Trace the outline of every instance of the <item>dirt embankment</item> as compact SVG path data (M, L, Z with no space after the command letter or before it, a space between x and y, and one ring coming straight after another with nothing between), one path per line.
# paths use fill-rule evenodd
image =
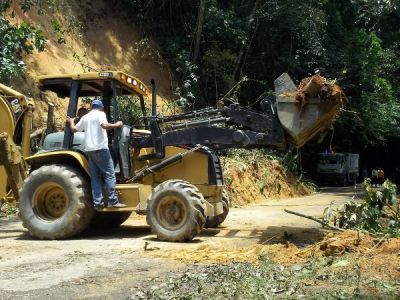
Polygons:
M56 126L59 130L64 126L67 101L57 98L53 93L40 93L35 82L37 75L78 73L86 71L101 70L121 70L138 77L146 83L149 83L151 79L155 79L158 85L160 107L165 99L171 97L173 80L167 64L163 62L157 54L155 43L151 40L145 52L136 52L137 44L143 39L139 31L118 6L118 2L101 0L95 2L86 0L81 1L63 0L56 2L55 7L47 9L44 14L39 14L34 8L24 14L15 0L13 4L14 18L8 17L14 22L27 22L41 29L48 40L44 51L27 56L25 60L26 66L26 74L12 82L12 87L36 100L35 127L46 126L47 102L54 103L56 112Z
M234 154L222 158L222 162L225 182L233 206L240 206L263 201L270 199L278 199L303 196L311 194L314 190L301 181L286 168L285 168L281 162L257 150L248 151L240 150Z

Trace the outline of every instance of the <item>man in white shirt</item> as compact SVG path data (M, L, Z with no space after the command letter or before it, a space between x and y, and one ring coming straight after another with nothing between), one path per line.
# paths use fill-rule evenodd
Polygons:
M103 104L101 100L95 99L91 105L91 111L82 117L76 125L73 118L67 117L72 131L74 133L78 131L85 131L85 152L89 159L89 169L91 177L92 194L95 209L99 209L104 208L104 203L102 193L102 178L104 178L108 194L108 207L122 208L127 206L118 201L117 195L115 190L116 180L113 163L108 146L108 138L106 130L109 130L122 127L123 123L119 121L115 123L108 123Z

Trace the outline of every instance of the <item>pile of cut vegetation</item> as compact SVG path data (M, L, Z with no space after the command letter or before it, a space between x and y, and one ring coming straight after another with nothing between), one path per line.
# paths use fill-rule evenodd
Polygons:
M296 95L296 100L303 104L310 98L318 98L322 102L329 102L337 104L340 106L343 106L344 100L344 94L341 88L336 84L317 74L311 77L304 78L300 83L297 90Z
M277 243L264 245L260 244L244 247L209 245L201 245L194 249L190 247L180 249L167 250L163 249L148 253L153 256L168 258L187 263L214 263L219 264L245 262L256 264L260 263L260 257L267 256L271 258L275 263L286 265L304 263L312 259L326 257L337 257L350 255L349 260L357 259L360 269L368 270L373 262L374 268L382 268L386 270L386 275L393 277L400 277L400 263L398 259L400 251L400 238L377 238L370 235L361 233L354 231L346 231L339 233L330 233L325 236L322 241L310 245L303 248L289 242ZM341 268L351 264L342 263Z
M311 184L303 181L292 173L283 163L284 159L267 153L262 150L247 150L235 149L229 151L227 155L221 157L226 188L228 192L233 206L240 206L255 202L260 202L269 199L277 199L302 196L307 195L313 192L313 188Z

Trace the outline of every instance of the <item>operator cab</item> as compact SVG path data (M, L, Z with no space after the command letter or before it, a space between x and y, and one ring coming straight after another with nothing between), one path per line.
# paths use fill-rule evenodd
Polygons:
M61 98L69 98L68 110L67 115L71 117L76 117L79 106L78 103L89 103L96 97L101 98L108 121L111 123L118 121L121 117L120 110L129 108L128 103L138 100L140 102L141 114L146 117L145 103L144 98L148 94L148 89L145 84L136 78L123 72L115 71L109 71L105 72L94 72L78 74L73 74L53 76L43 76L39 77L39 89L54 92ZM129 178L131 169L129 156L129 138L131 129L129 126L108 131L109 137L109 147L114 160L117 179L124 179ZM73 134L69 126L66 126L63 133L54 133L47 136L43 145L43 150L47 151L65 149L70 149L76 151L83 152L84 133L79 133ZM122 102L126 104L121 107Z

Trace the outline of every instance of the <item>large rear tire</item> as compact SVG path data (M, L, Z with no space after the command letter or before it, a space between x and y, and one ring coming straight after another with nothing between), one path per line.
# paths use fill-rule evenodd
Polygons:
M157 236L158 240L178 242L191 241L203 228L206 220L205 211L205 202L203 197L199 190L193 185L185 181L179 180L168 180L158 185L149 197L148 202L147 214L146 219L152 230Z
M25 181L20 193L19 208L19 215L23 222L23 226L28 229L30 234L41 239L61 239L70 237L78 234L86 228L92 219L94 212L91 202L91 193L89 189L90 185L87 179L78 171L70 167L59 165L47 165L33 171Z
M226 218L229 212L230 203L230 199L228 194L226 190L223 190L222 195L222 201L223 209L223 213L219 215L210 217L211 216L207 217L205 225L206 228L215 228L222 224Z

